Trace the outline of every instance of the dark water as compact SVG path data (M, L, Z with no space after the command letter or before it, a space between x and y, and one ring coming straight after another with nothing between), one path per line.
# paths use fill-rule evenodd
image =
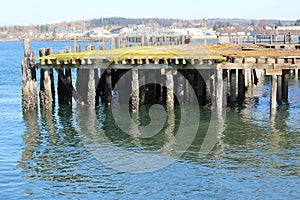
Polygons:
M110 110L101 106L92 111L82 106L64 107L57 107L52 111L33 111L23 115L21 107L21 71L20 62L23 56L22 43L0 43L0 150L0 199L40 199L44 198L59 199L300 199L300 125L298 121L300 116L300 83L294 80L290 82L290 93L289 102L278 108L278 113L275 124L270 122L268 114L269 110L269 80L249 92L255 98L247 98L244 104L235 108L227 108L225 121L221 129L216 129L217 140L216 144L210 153L204 156L200 154L200 149L209 128L213 113L207 108L200 108L199 130L193 142L185 152L176 152L176 145L170 141L179 135L180 125L185 115L178 108L168 116L165 125L159 133L151 138L141 138L137 136L127 134L118 126ZM150 154L151 163L158 159L158 170L151 170L151 166L147 168L147 160L142 161L137 157L132 159L126 158L126 155L114 150L112 146L117 148L123 152ZM54 53L68 45L64 43L32 43L31 48L37 50L42 47L54 47ZM144 169L145 173L130 173L118 170L125 166L123 161L127 161L125 169L131 168L135 162ZM133 117L142 124L149 124L148 108L143 106L140 117ZM197 122L189 120L192 125L186 129L186 138L190 137L189 132ZM171 154L158 154L157 149L164 149ZM166 161L171 161L169 166L164 166ZM218 127L217 123L211 125ZM130 131L134 132L134 126ZM182 157L176 158L183 153Z

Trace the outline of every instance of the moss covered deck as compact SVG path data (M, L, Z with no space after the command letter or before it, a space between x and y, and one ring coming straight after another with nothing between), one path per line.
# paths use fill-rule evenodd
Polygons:
M97 63L105 60L105 62L112 62L116 64L120 63L125 64L147 64L152 63L159 64L162 62L166 64L172 63L173 59L175 64L183 64L187 61L179 62L176 60L212 60L217 63L226 62L230 59L241 58L263 58L261 57L280 59L292 58L300 62L300 50L277 50L265 49L257 47L247 51L242 50L242 46L232 45L182 45L180 46L158 46L136 47L132 47L108 50L95 50L78 53L55 54L38 58L40 61L40 65L50 65L54 66L69 65L80 65L93 64L97 59ZM191 61L192 65L195 62Z

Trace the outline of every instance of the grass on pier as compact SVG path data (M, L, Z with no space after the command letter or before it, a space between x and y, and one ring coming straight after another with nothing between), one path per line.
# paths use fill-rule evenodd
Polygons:
M249 57L253 57L257 58L262 57L271 57L276 58L292 56L300 56L300 50L271 50L261 49L250 51L242 51L241 46L233 45L196 45L192 45L170 46L162 46L132 47L116 49L108 50L98 50L88 51L80 53L56 54L51 55L40 58L42 60L48 59L52 60L65 61L77 59L107 59L111 61L121 61L125 59L181 59L179 58L188 59L214 59L218 60L223 61L226 56L246 58Z

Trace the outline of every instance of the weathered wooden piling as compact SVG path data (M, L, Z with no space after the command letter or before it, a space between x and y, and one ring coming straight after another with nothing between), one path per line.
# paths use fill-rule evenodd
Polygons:
M131 81L132 80L128 80L128 76L125 74L129 71L126 69L118 69L117 71L118 75L118 79L116 85L118 96L118 100L121 105L128 105L130 100L130 94L129 96L131 89L131 85L132 84L128 84L129 82L131 83ZM103 83L105 86L105 78L102 74ZM104 87L103 89L103 95L104 93ZM103 97L102 99L104 100ZM103 100L102 102L104 103Z
M146 35L144 38L144 44L145 46L149 46L149 40Z
M204 106L206 103L206 85L205 81L201 75L198 70L193 70L195 75L195 83L194 87L198 102L199 105Z
M139 95L140 105L144 105L146 102L146 75L144 71L143 70L139 70L139 78L140 88L139 93L140 93Z
M84 103L92 107L95 106L96 98L96 85L97 85L95 80L97 77L98 71L99 70L90 68L88 69L79 69L77 72L77 76L76 85L77 91L80 96L81 100L82 98L82 103ZM93 45L88 45L86 48L87 51L89 51L95 48Z
M222 112L223 108L223 94L224 90L223 86L224 88L223 75L223 70L221 69L217 69L217 77L216 94L216 107L218 112Z
M143 34L141 37L141 46L145 46L145 36Z
M166 107L168 112L170 112L174 110L174 87L173 72L172 70L168 70L166 73L166 85L167 89L166 100Z
M295 80L298 81L299 77L299 70L297 69L295 69Z
M234 69L232 70L230 70L230 100L232 103L236 102L236 70Z
M196 79L195 73L196 75L195 71L196 72L194 69L190 69L188 70L187 71L187 83L189 83L192 87L194 89L196 88L196 84L195 77ZM194 104L195 104L196 101L194 93L189 90L188 90L188 86L187 89L189 92L188 95L189 95L188 100L189 98L189 103Z
M55 90L54 75L53 69L49 69L51 84L52 100L52 104L55 104L55 100L56 96ZM46 51L46 56L52 55L52 48L47 48Z
M177 91L177 97L179 102L177 103L185 103L184 98L185 89L184 86L184 81L183 70L179 69L181 70L178 70L178 75L174 77L176 78L175 83L175 88Z
M227 100L228 84L228 70L223 70L223 91L222 104L223 108L227 107Z
M56 69L56 70L58 74L58 89L57 87L58 94L58 98L59 104L64 105L71 105L72 101L72 76L71 69L67 69L61 68L63 69ZM71 47L67 46L69 47L66 47L65 53L71 53ZM60 54L65 52L63 51L59 51Z
M135 68L131 70L132 74L132 87L131 102L132 112L134 112L135 113L139 111L139 102L140 104L139 97L140 93L139 92L139 74L138 69Z
M283 80L282 85L282 97L284 101L287 101L288 99L288 90L289 86L288 88L289 82L289 70L283 70L282 74L283 72L282 80L283 78L282 82Z
M210 70L209 88L210 96L211 106L214 107L215 107L217 103L216 100L217 90L216 92L217 84L217 74L216 70Z
M96 90L95 86L96 88L95 77L95 70L93 69L88 69L88 85L87 102L88 105L93 107L94 106L95 106L96 101L95 97L96 99Z
M241 101L244 98L245 94L245 81L244 74L244 70L240 69L238 71L238 97Z
M121 38L120 37L116 37L115 40L115 44L116 42L115 47L117 49L121 48Z
M36 75L36 70L34 66L35 65L35 61L34 56L35 58L35 52L30 52L30 45L29 40L25 39L24 42L24 56L25 56L22 61L22 107L23 111L27 111L32 110L37 108L38 102L37 88Z
M51 69L41 69L40 80L40 94L39 92L40 99L40 104L42 108L48 109L52 109L53 102L51 85L50 70ZM46 55L46 49L40 49L39 53L40 57L42 57Z
M282 99L283 101L282 94L283 90L282 85L282 75L278 75L277 78L277 101L279 105L282 104Z
M115 37L111 37L110 42L110 49L115 49ZM100 48L100 50L101 50L101 49Z
M100 45L99 49L101 50L105 50L105 45L103 41Z
M273 75L272 78L271 94L270 105L270 114L271 118L274 118L276 114L276 106L277 90L277 76L275 75Z
M151 105L156 103L156 88L155 81L156 79L155 74L155 70L147 70L146 82L148 83L147 86L146 100L146 104Z
M101 78L103 78L104 83L103 94L101 97L102 101L102 103L103 103L108 106L111 105L112 95L112 70L109 68L107 68L103 74Z

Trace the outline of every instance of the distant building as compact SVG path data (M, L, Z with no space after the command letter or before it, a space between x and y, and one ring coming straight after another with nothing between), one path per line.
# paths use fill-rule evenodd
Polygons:
M74 30L55 30L56 39L57 38L74 38ZM82 30L76 30L76 37L82 37L83 35L81 31Z
M272 31L273 29L274 28L270 26L266 26L265 29L265 30Z
M246 36L246 33L242 31L236 33L238 34L236 35L241 36Z
M300 31L300 26L280 26L276 28L278 29L276 30L281 31Z
M96 28L98 29L94 29L90 31L86 34L88 37L96 38L109 37L111 36L109 31L105 29L101 28Z

